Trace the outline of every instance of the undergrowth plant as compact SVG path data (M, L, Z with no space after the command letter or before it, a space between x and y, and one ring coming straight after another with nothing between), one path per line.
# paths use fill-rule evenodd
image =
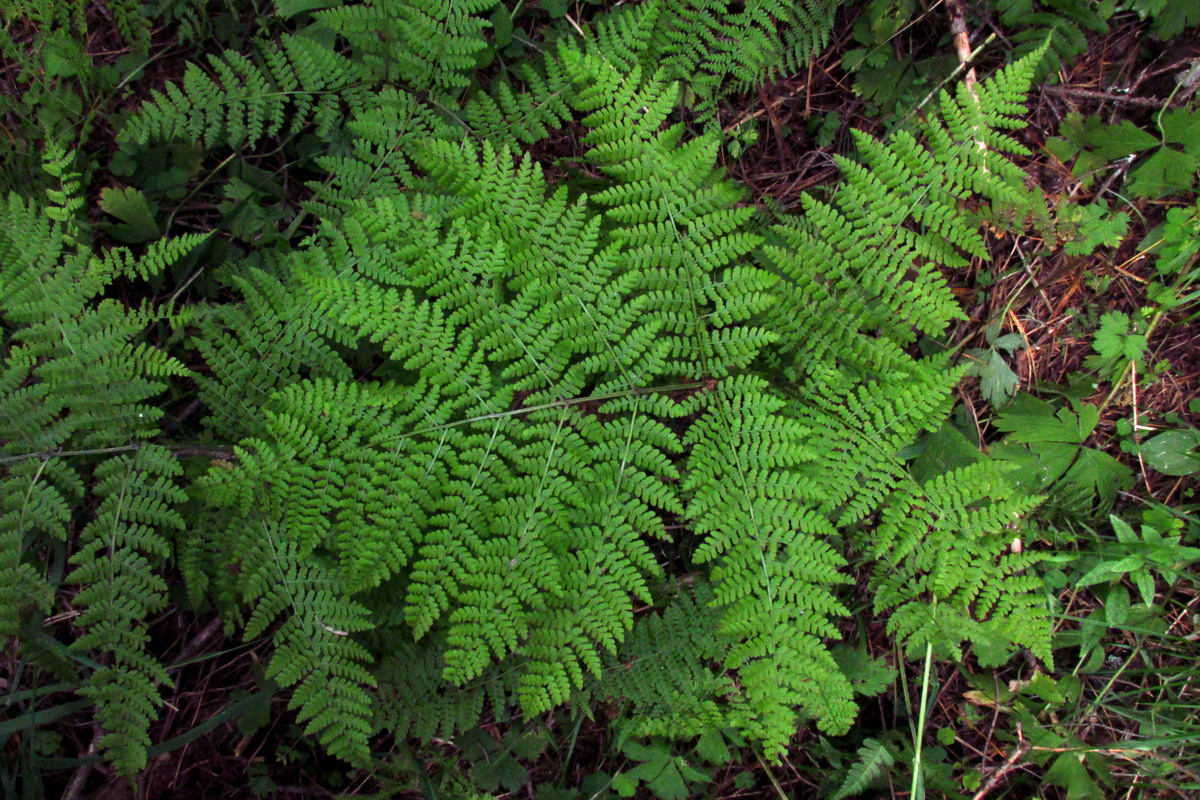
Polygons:
M388 760L380 741L453 739L489 716L533 720L558 708L617 703L627 736L687 739L727 732L773 761L803 725L840 735L855 726L858 698L885 688L837 644L851 623L853 564L865 566L871 610L906 657L1000 666L1021 650L1052 670L1050 611L1034 568L1042 554L1009 546L1042 496L1018 471L1037 446L942 469L910 470L912 443L942 428L966 367L929 351L962 314L945 275L987 255L979 221L1033 215L1037 203L1009 155L1027 152L1013 135L1041 49L974 86L941 92L919 120L884 139L856 134L857 158L838 157L839 184L805 196L796 214L770 216L719 168L720 128L703 124L724 95L801 64L829 33L832 3L642 3L548 33L540 52L483 87L475 71L498 53L490 37L505 6L475 2L307 3L287 11L288 30L209 57L154 93L118 126L119 157L132 163L169 147L189 148L210 177L234 161L223 207L259 215L228 230L239 243L218 250L206 232L172 236L146 185L110 188L101 203L134 248L99 246L75 155L66 144L46 143L47 197L9 195L0 232L0 304L5 334L0 380L1 630L14 639L23 668L56 674L95 709L99 751L125 776L142 770L168 674L149 630L162 609L216 610L229 631L265 644L265 679L287 692L297 723L329 753L359 768ZM303 198L272 217L261 164L282 152ZM524 150L565 126L579 131L581 162L553 165ZM45 645L47 619L68 603L72 609L68 655ZM631 791L650 773L632 769L618 783ZM865 759L881 764L889 750L867 741ZM680 120L680 100L699 102L699 115ZM654 747L629 744L625 751L656 759ZM864 766L841 793L872 779Z

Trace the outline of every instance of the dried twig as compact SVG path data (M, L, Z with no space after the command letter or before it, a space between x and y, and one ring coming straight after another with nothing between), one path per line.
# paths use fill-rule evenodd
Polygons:
M1020 723L1017 723L1017 733L1019 742L1017 746L1003 764L994 770L987 780L972 798L972 800L982 800L1011 772L1019 766L1021 759L1031 750L1031 745L1024 738Z
M1103 101L1146 108L1160 108L1164 106L1166 101L1158 98L1143 97L1109 91L1103 91L1070 86L1057 85L1042 87L1045 92L1053 95L1070 99Z
M86 762L75 771L67 785L62 795L63 800L78 800L82 798L85 785L95 767L95 762ZM98 749L98 743L103 734L98 724L93 723L94 732L92 740L84 756L84 758L95 755Z

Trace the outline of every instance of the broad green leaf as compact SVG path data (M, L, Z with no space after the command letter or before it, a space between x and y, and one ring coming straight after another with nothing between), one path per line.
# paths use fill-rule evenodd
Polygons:
M1162 474L1173 476L1186 476L1200 472L1200 431L1187 429L1165 431L1154 436L1143 443L1138 450L1148 466Z
M67 78L83 74L90 68L91 62L84 52L80 43L71 37L60 33L46 38L41 47L42 61L46 78ZM74 92L65 92L63 96L71 96Z
M697 742L695 750L704 760L712 764L720 765L727 764L733 758L720 730L709 730L702 734Z
M1082 760L1082 754L1077 752L1066 752L1059 755L1044 776L1044 781L1066 790L1067 800L1103 800L1103 793L1098 785L1091 777Z
M1190 191L1194 184L1197 167L1200 166L1200 156L1164 147L1153 154L1134 169L1131 173L1127 188L1135 196L1154 199L1166 196Z
M1084 587L1115 579L1142 566L1144 562L1139 556L1127 556L1118 560L1102 562L1094 567L1076 582L1078 587Z
M1200 154L1200 110L1181 108L1168 111L1162 117L1161 124L1164 136L1167 142L1179 144L1185 152L1193 154Z
M1122 585L1118 584L1110 587L1105 600L1105 612L1108 623L1112 626L1118 626L1123 625L1128 617L1130 606L1130 599L1127 591Z
M612 777L611 786L622 797L631 797L636 794L639 781L626 773L618 773Z
M1112 456L1099 450L1085 447L1079 449L1079 454L1075 463L1062 479L1066 482L1074 485L1080 490L1086 493L1094 492L1107 506L1114 501L1119 491L1126 490L1132 486L1132 476L1129 468Z
M647 782L647 787L661 800L688 800L690 793L686 784L675 762L673 760L664 767L655 778Z
M1131 526L1122 519L1114 515L1109 515L1110 522L1119 542L1126 544L1138 542L1139 538Z
M1107 161L1114 161L1132 154L1144 151L1159 145L1159 140L1152 134L1142 129L1127 119L1115 125L1105 126L1101 129L1091 129L1088 142L1095 154Z
M1143 603L1147 606L1152 606L1156 593L1155 579L1148 569L1142 568L1131 573L1131 578L1137 587Z
M1051 404L1025 392L1017 395L995 422L996 429L1011 434L1007 440L1014 443L1050 442L1064 442L1081 443L1093 432L1100 413L1094 406L1080 404L1078 415L1065 408L1055 412Z
M1077 114L1069 114L1060 125L1060 133L1067 141L1090 156L1092 163L1105 164L1160 145L1158 138L1127 120L1115 125L1107 125L1096 115L1087 117ZM1060 145L1055 147L1065 154L1070 151Z

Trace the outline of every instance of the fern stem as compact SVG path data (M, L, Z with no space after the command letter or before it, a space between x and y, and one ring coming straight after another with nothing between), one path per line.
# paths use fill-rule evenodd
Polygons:
M921 800L924 796L924 788L922 772L922 750L928 706L928 699L932 658L932 642L927 642L924 660L923 677L917 732L914 744L913 769L910 791L910 800Z
M6 466L23 461L36 458L47 460L54 458L137 452L151 443L132 443L130 444L103 448L30 452L7 457L0 458L0 466ZM228 447L211 447L183 444L158 444L180 455L207 456L221 458L232 458L233 450Z
M647 387L638 387L597 395L563 399L533 406L528 406L501 412L495 412L416 429L390 439L381 439L380 442L389 442L483 421L517 416L538 411L560 408L576 404L602 401L640 395L697 389L706 385L703 381Z

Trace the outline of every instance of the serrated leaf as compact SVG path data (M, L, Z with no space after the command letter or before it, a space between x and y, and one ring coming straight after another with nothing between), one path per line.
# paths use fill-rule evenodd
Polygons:
M507 753L503 753L490 759L477 762L472 768L471 773L472 778L479 787L489 792L495 792L502 787L510 791L520 788L528 779L528 772L517 760Z
M1164 146L1131 171L1127 189L1135 196L1153 199L1190 191L1194 183L1196 170L1200 163L1200 157Z
M1078 114L1069 114L1060 126L1060 134L1073 145L1088 152L1097 162L1108 163L1160 145L1159 139L1126 119L1115 125L1105 125L1099 116L1084 117Z
M635 795L638 787L639 781L625 773L618 773L612 777L611 786L622 797L631 797Z
M1162 116L1161 125L1164 137L1167 142L1179 144L1186 153L1195 154L1200 154L1200 110L1182 108L1168 111Z
M1114 377L1125 368L1127 361L1142 358L1147 348L1146 336L1133 331L1130 316L1122 312L1113 311L1103 315L1093 341L1093 348L1097 354L1086 359L1084 364L1100 373L1102 377Z
M996 349L1003 349L1011 353L1015 352L1026 347L1026 342L1025 337L1020 334L1015 332L1006 334L997 338L993 344Z
M1051 404L1026 393L1018 395L999 417L995 423L997 429L1011 434L1007 439L1013 443L1058 442L1082 443L1091 433L1098 419L1098 411L1092 406L1082 405L1078 416L1065 408L1055 412Z
M1105 204L1098 202L1078 208L1077 220L1079 227L1078 232L1072 240L1065 243L1064 250L1068 255L1088 255L1101 246L1115 247L1120 245L1127 233L1130 217L1126 212L1111 213Z
M1093 405L1077 404L1077 413L1063 407L1055 413L1050 404L1027 394L1019 394L994 423L997 429L1009 433L1004 442L991 448L993 456L1017 465L1011 480L1028 491L1040 493L1056 483L1067 498L1074 496L1087 501L1095 495L1107 506L1115 499L1117 492L1132 486L1132 474L1129 468L1108 454L1082 445L1094 430L1099 418L1099 410Z
M1020 380L997 350L992 350L986 362L977 366L975 373L980 377L980 391L984 398L994 406L1000 406L1009 401L1019 390Z
M688 788L675 763L672 761L654 778L647 783L647 787L661 800L687 800L690 794Z
M505 47L513 41L513 17L508 8L503 4L499 4L494 11L491 19L496 47L501 48Z
M1091 777L1077 752L1066 752L1058 756L1049 770L1045 772L1044 781L1066 789L1067 800L1102 800L1103 794L1100 788Z
M896 669L888 665L881 659L870 658L863 645L856 649L840 643L831 649L831 653L842 672L851 683L856 694L867 696L875 696L881 694L894 684L897 674Z
M1080 491L1088 495L1095 493L1106 506L1114 502L1119 491L1126 490L1132 487L1132 474L1129 468L1107 453L1090 448L1080 448L1079 455L1075 463L1063 478L1064 482L1073 485Z
M915 480L922 483L952 470L968 466L984 458L978 447L948 421L939 430L925 439L921 452L913 461L910 467L910 473Z
M1054 137L1049 139L1045 143L1045 147L1049 153L1061 162L1065 164L1081 152L1081 150L1079 146L1065 138L1059 137Z

